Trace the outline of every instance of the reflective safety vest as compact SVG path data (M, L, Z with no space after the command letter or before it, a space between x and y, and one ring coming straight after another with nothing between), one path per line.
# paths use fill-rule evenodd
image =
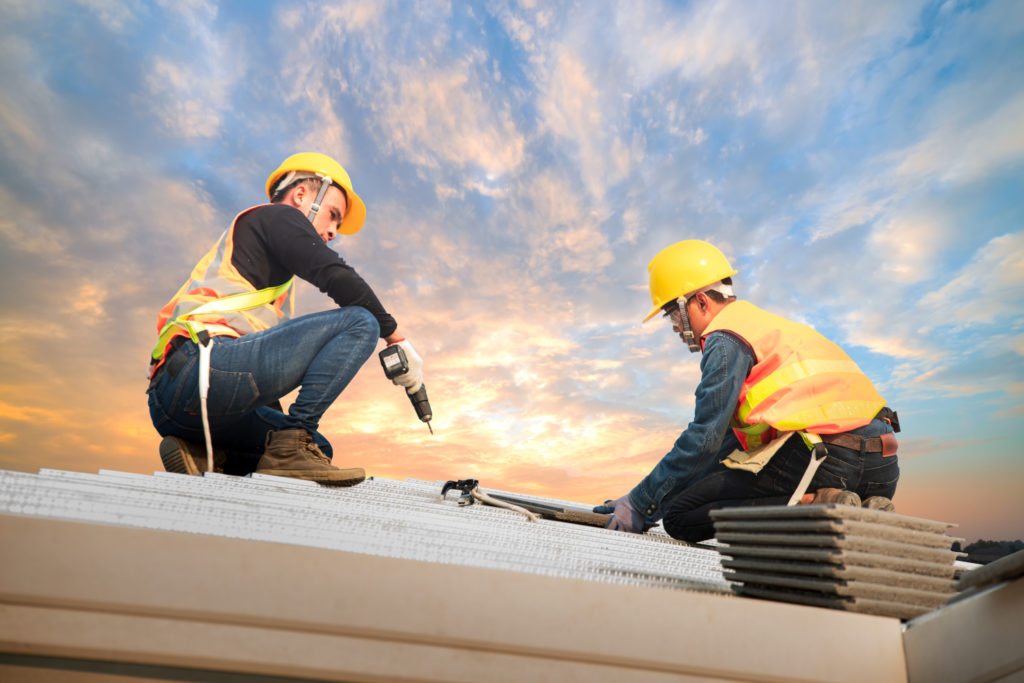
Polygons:
M257 207L253 207L240 213L214 246L198 263L185 283L159 313L157 326L159 338L152 352L152 373L163 362L170 344L175 337L188 336L197 341L198 334L204 331L211 336L225 335L235 337L267 329L281 321L289 319L294 312L294 277L281 285L258 290L238 272L232 263L234 231L240 218ZM289 301L288 311L283 307Z
M780 432L802 431L813 435L841 433L867 425L886 403L853 360L838 346L810 327L767 312L745 301L734 301L722 309L704 331L701 340L702 348L709 334L716 331L727 331L744 340L754 352L756 360L742 387L731 425L744 451L767 444Z

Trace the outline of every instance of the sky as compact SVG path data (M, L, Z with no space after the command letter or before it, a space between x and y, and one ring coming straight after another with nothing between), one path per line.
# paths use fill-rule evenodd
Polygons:
M363 231L331 244L372 286L421 356L434 416L432 437L398 387L385 380L375 353L320 423L340 466L363 466L371 476L436 480L478 478L484 486L595 503L627 493L661 459L692 417L700 361L659 318L640 324L650 307L646 265L660 249L682 239L705 239L720 247L737 271L737 296L815 328L844 347L901 417L898 512L959 524L950 534L970 540L1024 537L1024 2L854 2L393 2L6 0L0 25L0 273L0 468L34 472L41 468L151 472L162 469L145 396L147 360L156 336L156 314L239 211L265 201L265 178L286 156L299 151L322 151L344 164L369 211ZM325 310L335 304L307 283L299 283L297 314Z

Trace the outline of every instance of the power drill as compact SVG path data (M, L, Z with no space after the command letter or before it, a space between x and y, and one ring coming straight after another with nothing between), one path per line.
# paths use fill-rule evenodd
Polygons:
M405 354L401 347L396 344L385 348L378 354L385 374L388 379L393 379L409 370L408 362ZM425 387L422 383L420 389L414 393L406 392L420 420L426 423L431 434L434 434L430 424L432 413Z

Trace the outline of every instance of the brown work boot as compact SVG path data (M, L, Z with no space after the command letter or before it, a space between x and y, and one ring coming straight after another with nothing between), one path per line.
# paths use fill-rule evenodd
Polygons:
M861 507L861 500L858 494L854 492L835 488L823 488L817 490L811 499L807 504L835 504L852 506L857 507Z
M200 475L208 470L208 462L205 444L198 444L175 436L167 436L162 439L159 449L161 459L166 471L191 475ZM226 454L222 449L214 448L214 472L223 473L226 459Z
M871 496L863 501L862 505L864 508L873 509L889 512L895 512L895 507L891 499L881 496Z
M311 435L305 430L300 428L277 431L268 433L265 453L257 464L256 473L314 481L324 486L352 486L365 480L365 471L361 468L340 469L330 464L330 460L313 441Z

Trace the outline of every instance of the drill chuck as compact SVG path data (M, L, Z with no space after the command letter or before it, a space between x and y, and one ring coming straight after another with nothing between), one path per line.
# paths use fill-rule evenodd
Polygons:
M432 417L432 413L425 386L421 384L420 389L414 393L407 394L414 408L419 419L423 422L425 422L432 433L432 428L430 424Z

